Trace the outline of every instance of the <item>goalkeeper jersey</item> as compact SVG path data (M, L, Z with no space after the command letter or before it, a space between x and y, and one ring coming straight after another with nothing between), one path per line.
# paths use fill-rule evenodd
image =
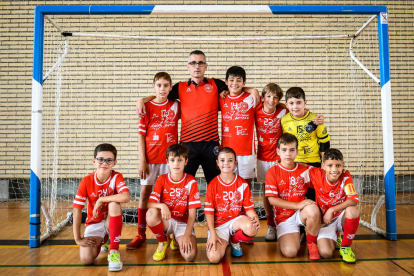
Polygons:
M290 133L296 136L299 142L298 147L298 154L295 159L295 162L304 163L320 163L321 159L319 153L319 143L326 143L330 141L330 137L327 129L325 125L316 125L312 120L318 116L313 113L308 111L304 117L300 118L294 118L291 113L284 115L281 120L282 128L284 133Z

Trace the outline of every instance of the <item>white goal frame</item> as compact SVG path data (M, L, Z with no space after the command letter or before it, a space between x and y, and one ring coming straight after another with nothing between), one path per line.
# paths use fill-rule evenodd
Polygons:
M351 40L350 53L351 58L378 83L381 84L382 125L383 140L386 224L386 237L390 240L397 240L396 217L396 205L393 138L392 116L389 48L387 6L328 6L324 5L316 6L304 5L300 6L290 5L283 6L273 5L131 5L125 6L115 5L97 6L39 6L35 8L32 93L31 149L31 155L30 164L31 168L30 183L30 224L29 247L40 247L41 178L42 142L42 129L43 69L44 21L46 15L66 15L129 14L145 15L154 14L252 14L275 14L324 14L328 15L339 14L361 14L374 15L370 20L378 19L378 37L380 72L380 80L373 76L353 55ZM354 35L354 39L369 23L368 22Z

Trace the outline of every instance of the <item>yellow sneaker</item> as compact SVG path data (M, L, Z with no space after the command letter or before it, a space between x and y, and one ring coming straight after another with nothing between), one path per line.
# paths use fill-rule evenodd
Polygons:
M179 245L175 238L174 234L172 234L172 237L170 245L171 250L174 251L179 250Z
M168 247L169 247L170 243L171 240L169 236L167 236L167 241L158 244L163 244L164 246L163 250L161 251L158 250L158 245L155 252L153 256L153 260L156 261L161 261L165 259L165 255Z
M355 263L356 261L356 259L354 253L352 251L350 246L345 246L347 247L341 247L340 250L340 255L341 255L344 262L349 263Z

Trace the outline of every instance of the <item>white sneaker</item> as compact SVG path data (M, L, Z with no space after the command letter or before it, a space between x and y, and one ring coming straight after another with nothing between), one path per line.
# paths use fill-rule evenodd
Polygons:
M265 237L265 241L267 242L276 241L276 228L271 226L268 226L268 230L266 235Z
M104 253L105 253L109 252L110 246L110 239L108 238L106 242L107 243L104 243L101 247L101 251L99 252Z
M122 270L123 263L121 261L119 251L115 250L111 250L108 256L108 263L109 263L108 267L109 271L118 271Z

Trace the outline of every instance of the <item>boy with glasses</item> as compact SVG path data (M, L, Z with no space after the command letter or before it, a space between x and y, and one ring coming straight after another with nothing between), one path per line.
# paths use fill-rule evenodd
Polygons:
M117 151L113 145L109 144L100 144L95 149L93 162L96 168L96 171L83 178L80 183L77 193L73 202L73 230L75 241L80 247L80 258L82 263L87 264L92 264L101 251L101 244L110 234L110 240L108 260L109 264L109 271L120 271L122 268L122 263L120 259L119 246L121 240L122 222L122 214L121 203L126 203L130 201L130 193L128 188L121 173L112 170L116 163ZM86 224L84 235L81 237L80 233L82 216L82 210L86 204L86 199L88 202ZM102 251L107 251L107 246L102 246Z

